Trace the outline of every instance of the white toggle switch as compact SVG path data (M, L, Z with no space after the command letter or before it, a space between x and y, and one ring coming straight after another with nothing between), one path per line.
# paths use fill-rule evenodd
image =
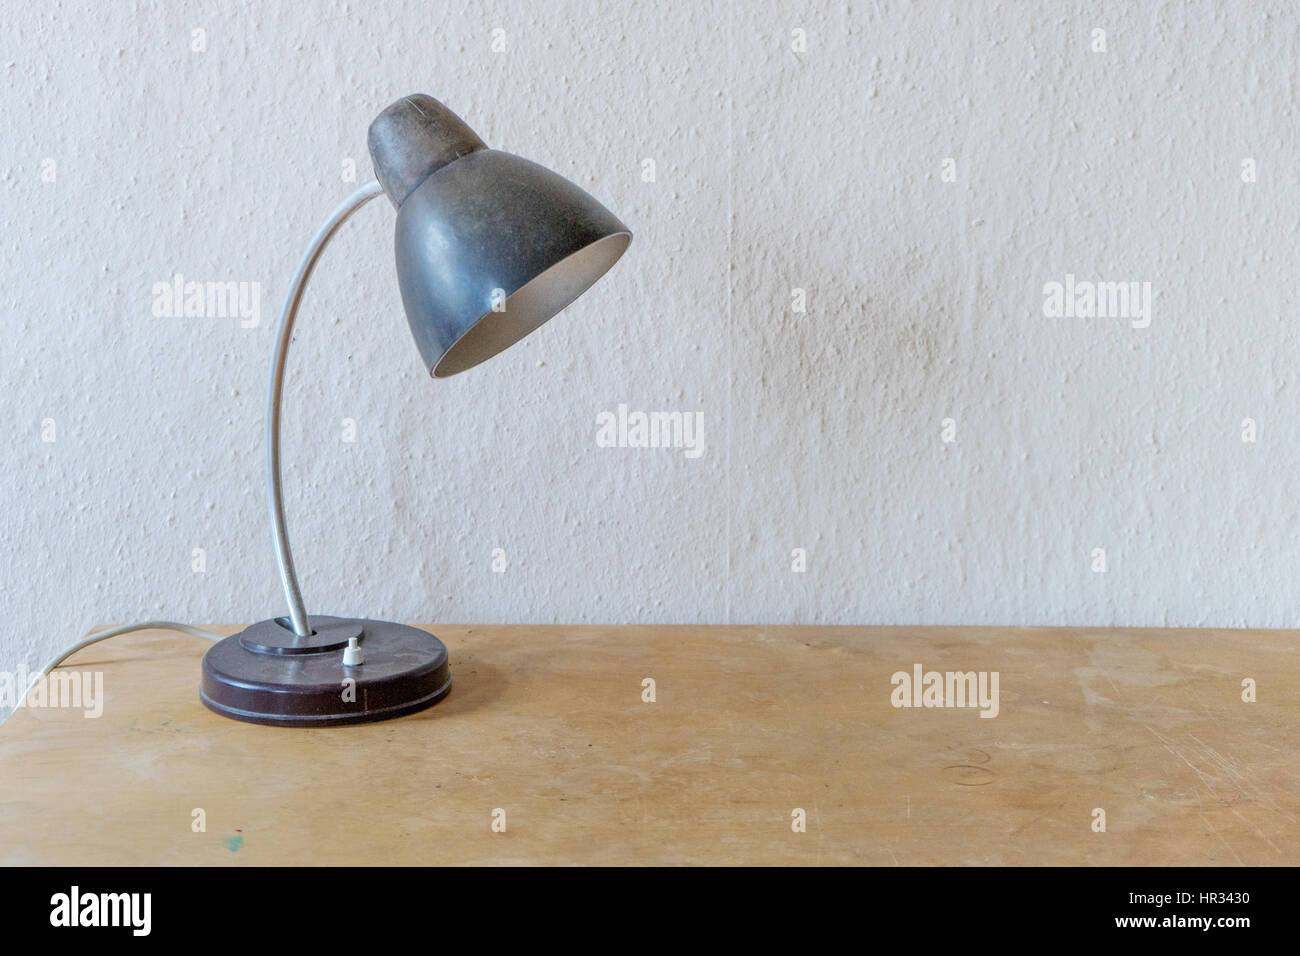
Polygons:
M364 660L363 653L355 636L348 639L348 644L343 653L343 666L355 666L363 664Z

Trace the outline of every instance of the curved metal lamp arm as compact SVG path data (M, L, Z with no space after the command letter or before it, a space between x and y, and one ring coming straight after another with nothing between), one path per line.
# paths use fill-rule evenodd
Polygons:
M289 617L295 634L306 637L311 631L296 576L286 530L281 488L279 441L280 407L286 359L295 318L308 280L324 248L338 229L353 213L382 192L379 181L372 181L358 189L336 208L311 240L290 286L279 322L268 387L265 421L265 472L268 505L280 579L289 609Z

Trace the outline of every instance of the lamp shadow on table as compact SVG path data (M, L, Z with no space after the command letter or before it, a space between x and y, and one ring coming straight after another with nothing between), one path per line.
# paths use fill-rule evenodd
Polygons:
M430 720L452 717L490 707L501 695L508 679L504 671L474 656L468 657L452 649L450 659L452 686L447 696L433 706L401 719L405 721Z

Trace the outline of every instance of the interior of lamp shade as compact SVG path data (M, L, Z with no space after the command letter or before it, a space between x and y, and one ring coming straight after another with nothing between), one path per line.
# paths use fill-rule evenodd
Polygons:
M487 311L447 349L431 371L435 378L445 378L467 370L506 349L539 327L574 301L615 264L630 243L631 233L622 232L606 236L569 255L528 282L506 298L502 311Z

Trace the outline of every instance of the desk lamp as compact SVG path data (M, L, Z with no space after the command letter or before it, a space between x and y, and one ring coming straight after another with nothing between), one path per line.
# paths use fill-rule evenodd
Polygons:
M420 355L435 380L463 372L508 348L573 302L617 261L632 240L629 229L584 190L546 168L487 146L455 113L429 96L412 94L385 109L369 127L368 144L377 180L360 187L328 217L308 246L290 286L279 323L270 374L265 417L265 473L271 530L289 616L262 621L214 645L203 658L200 694L204 705L219 714L254 723L289 726L326 726L388 719L430 707L450 692L451 680L446 646L431 633L392 622L307 614L294 570L282 502L279 445L280 406L286 358L295 318L308 280L326 244L351 215L382 191L396 207L395 266L406 317Z

